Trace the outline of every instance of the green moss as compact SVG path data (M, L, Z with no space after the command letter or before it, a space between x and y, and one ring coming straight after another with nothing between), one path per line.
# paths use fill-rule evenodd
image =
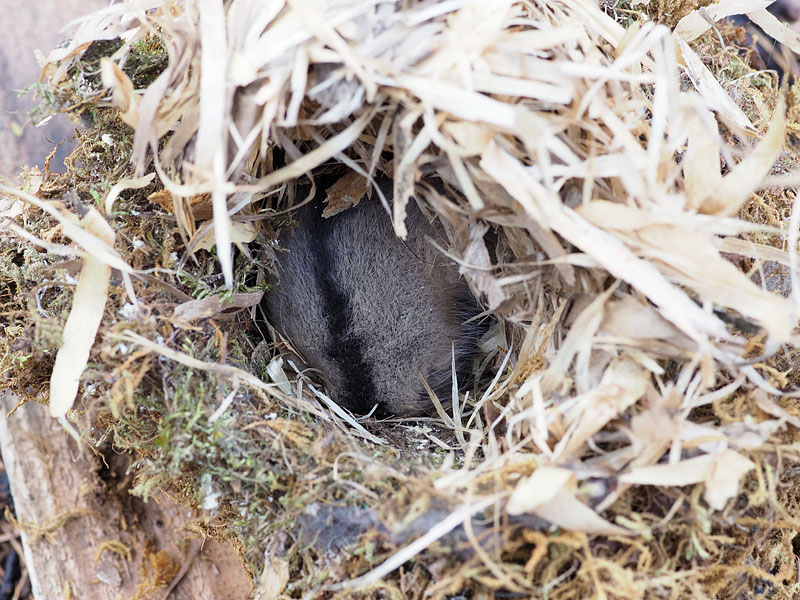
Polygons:
M159 36L151 34L134 43L131 47L131 51L122 71L131 79L135 89L143 89L150 85L164 70L167 66L169 57L163 41Z
M98 108L98 103L109 94L103 87L100 64L103 58L114 57L121 59L122 70L130 79L135 89L144 89L154 81L166 68L169 58L162 39L157 35L151 33L133 44L124 52L124 42L119 38L93 42L69 68L63 80L46 84L35 84L28 87L23 93L33 93L39 102L28 114L33 124L40 124L57 113L64 113L76 118L80 117L84 125L90 127L101 121L104 109Z

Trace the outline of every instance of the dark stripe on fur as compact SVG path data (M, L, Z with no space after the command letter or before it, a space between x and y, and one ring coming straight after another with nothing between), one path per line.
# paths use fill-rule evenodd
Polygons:
M353 317L348 296L337 284L329 274L334 272L330 254L325 251L325 243L327 239L330 225L318 217L316 224L312 250L318 270L318 275L323 293L322 299L325 305L325 311L329 316L328 324L331 335L331 342L327 350L329 357L340 367L345 380L345 387L341 392L347 397L346 404L354 413L367 414L375 403L376 391L370 366L364 355L364 345L358 337L352 334L351 322Z

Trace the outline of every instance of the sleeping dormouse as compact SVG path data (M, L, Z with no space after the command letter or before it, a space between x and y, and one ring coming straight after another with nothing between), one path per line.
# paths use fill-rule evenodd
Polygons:
M433 406L422 379L444 403L451 398L453 353L460 388L467 383L482 327L475 318L481 311L455 263L434 247L430 240L441 239L412 199L408 204L407 241L396 237L389 214L374 194L353 207L327 218L322 218L322 201L327 190L318 178L316 199L292 215L298 226L280 231L275 287L265 294L263 305L270 323L288 340L308 366L315 370L333 401L357 414L367 414L408 416L424 414ZM385 180L379 182L386 198L391 198L391 183Z

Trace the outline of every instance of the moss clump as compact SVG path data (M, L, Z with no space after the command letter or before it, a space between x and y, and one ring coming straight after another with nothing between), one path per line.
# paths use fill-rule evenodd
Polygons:
M149 34L131 46L131 50L122 70L131 80L135 89L143 89L149 86L163 71L166 67L169 59L166 47L162 38L155 34Z
M50 80L45 84L36 84L29 87L25 92L34 92L40 103L31 110L30 117L34 124L38 124L58 113L64 113L75 118L80 118L85 125L93 125L101 116L102 110L98 110L98 104L108 93L103 87L100 64L102 59L125 53L121 69L131 80L135 89L144 89L154 81L166 68L169 58L162 39L156 33L150 33L137 42L126 46L120 38L93 41L81 55L80 60L71 65L60 81Z

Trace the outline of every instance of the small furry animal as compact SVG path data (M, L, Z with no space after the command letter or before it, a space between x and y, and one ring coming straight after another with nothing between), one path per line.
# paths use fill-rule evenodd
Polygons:
M332 400L358 414L368 414L377 404L376 416L424 414L432 405L422 377L439 398L450 399L452 386L452 358L455 354L457 379L462 389L467 382L482 325L471 319L481 311L455 264L424 239L438 237L413 200L409 204L406 223L409 233L406 241L395 236L389 215L375 196L329 218L321 217L324 189L320 189L313 203L295 212L297 227L280 235L277 262L278 282L262 301L269 321L299 351L302 359L319 373ZM378 182L387 197L391 197L391 183L384 179Z

